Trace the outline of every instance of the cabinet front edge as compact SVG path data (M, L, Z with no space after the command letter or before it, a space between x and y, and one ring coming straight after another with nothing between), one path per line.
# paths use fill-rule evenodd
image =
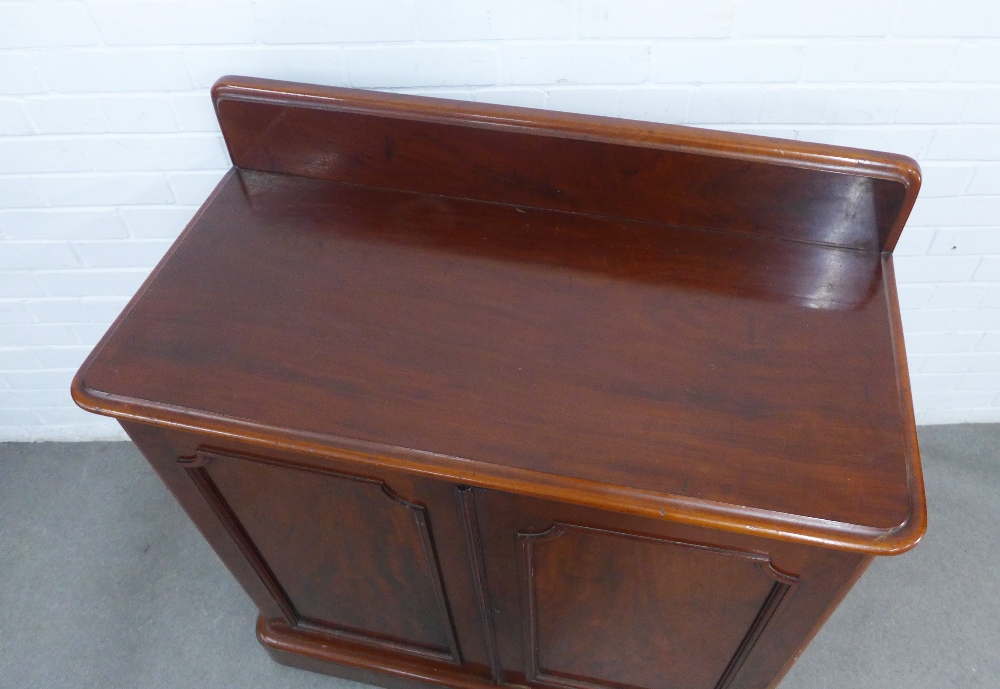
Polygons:
M918 497L911 496L909 514L900 525L888 529L706 500L483 462L370 442L274 427L246 420L93 390L78 376L72 387L73 400L85 410L127 421L152 425L171 430L202 435L219 442L231 441L247 442L266 449L291 452L397 470L446 481L661 520L779 540L876 555L895 555L913 548L922 537L927 521L922 491ZM915 468L907 467L911 477Z

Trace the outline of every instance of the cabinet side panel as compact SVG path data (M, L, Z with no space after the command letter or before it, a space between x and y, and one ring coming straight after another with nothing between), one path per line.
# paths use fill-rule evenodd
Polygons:
M285 619L285 613L226 528L178 460L179 455L189 452L191 448L178 446L161 429L149 425L127 422L120 422L123 428L225 565L257 606L265 617Z
M733 686L742 689L760 689L775 688L868 566L873 558L866 555L841 551L814 549L801 572L802 585L797 588L782 616L780 623L773 626L772 632L761 639L754 652L741 667Z

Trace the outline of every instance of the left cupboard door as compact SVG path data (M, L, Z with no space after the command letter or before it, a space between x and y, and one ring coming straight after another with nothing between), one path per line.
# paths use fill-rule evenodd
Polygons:
M475 662L483 655L479 622L455 486L422 478L309 458L308 463L286 457L274 458L249 452L199 448L190 455L175 454L167 467L162 456L136 437L142 449L169 486L239 579L249 566L265 589L288 626L351 647L405 660L409 658L488 676L487 664ZM234 544L244 560L235 566L230 561ZM230 542L222 544L216 534L225 531ZM203 504L194 509L186 505L198 497ZM216 524L205 524L210 513Z

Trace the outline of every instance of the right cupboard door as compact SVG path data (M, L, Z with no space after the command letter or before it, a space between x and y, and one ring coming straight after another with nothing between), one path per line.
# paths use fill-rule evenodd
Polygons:
M679 538L669 524L484 490L475 492L486 584L497 650L505 681L559 689L720 689L746 685L739 678L741 667L768 626L776 620L797 585L795 577L777 572L764 553Z

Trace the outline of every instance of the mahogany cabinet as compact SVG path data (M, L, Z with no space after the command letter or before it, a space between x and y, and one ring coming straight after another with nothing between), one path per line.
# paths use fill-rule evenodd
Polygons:
M233 167L79 371L71 391L82 408L116 417L261 611L257 636L278 662L389 687L474 689L491 685L561 689L748 689L774 686L874 556L904 552L923 536L926 513L890 254L920 186L917 164L901 156L678 127L227 76L212 91Z

